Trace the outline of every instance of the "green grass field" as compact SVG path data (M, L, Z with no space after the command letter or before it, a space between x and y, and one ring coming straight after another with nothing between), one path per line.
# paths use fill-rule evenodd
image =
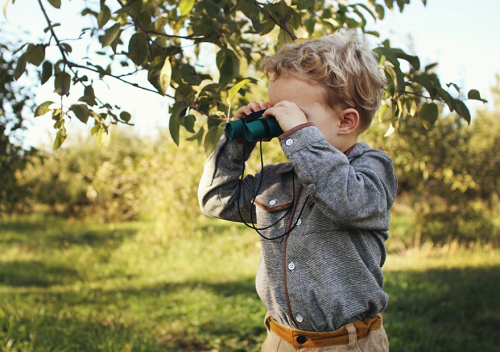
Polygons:
M170 238L168 228L160 229L151 224L137 223L102 225L69 222L52 218L32 217L0 224L0 351L258 351L266 335L262 322L265 311L255 292L254 280L259 258L259 247L257 235L238 225L202 218L192 219L199 224L195 233L186 234L185 238ZM385 267L387 289L391 298L384 319L393 352L500 351L500 250L478 245L466 248L450 243L439 248L428 245L398 253L390 254Z

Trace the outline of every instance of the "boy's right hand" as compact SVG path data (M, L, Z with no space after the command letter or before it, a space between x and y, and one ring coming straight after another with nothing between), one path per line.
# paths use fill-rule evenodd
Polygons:
M271 103L269 101L259 100L260 101L256 101L252 102L246 106L243 106L238 109L234 114L234 119L240 119L254 112L272 107Z

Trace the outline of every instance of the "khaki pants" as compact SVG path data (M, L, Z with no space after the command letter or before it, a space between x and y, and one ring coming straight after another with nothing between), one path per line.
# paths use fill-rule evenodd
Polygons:
M300 347L296 348L290 343L267 328L267 337L262 346L261 351L264 352L293 352L297 351L304 352L389 352L389 342L383 324L378 329L370 331L366 337L359 339L358 340L356 328L353 323L345 326L348 333L348 342L345 344L320 347Z

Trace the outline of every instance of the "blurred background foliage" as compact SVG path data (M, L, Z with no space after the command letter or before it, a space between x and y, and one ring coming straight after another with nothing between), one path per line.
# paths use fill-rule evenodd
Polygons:
M77 219L89 219L100 222L116 222L134 220L152 221L162 227L167 226L172 236L187 236L200 216L197 201L197 187L205 159L204 148L196 143L184 141L177 146L166 131L160 132L157 137L139 137L122 128L116 128L108 148L99 147L89 136L81 136L75 143L53 153L42 152L24 157L25 167L15 171L15 187L10 190L11 196L0 199L2 213L16 212L25 214L39 212ZM407 247L422 241L443 242L456 239L464 242L477 241L498 243L500 232L495 222L499 213L500 175L499 149L500 131L499 109L500 105L500 84L492 89L495 97L494 110L480 109L469 127L464 126L464 120L452 113L444 114L429 131L419 119L409 118L402 124L398 132L388 137L384 137L387 126L377 120L361 138L373 147L387 151L393 158L399 182L398 198L394 211L398 219L405 218L412 226L394 227L392 245ZM264 164L284 160L277 141L263 144ZM260 155L256 151L250 159L248 173L260 170ZM245 103L244 97L239 103Z
M478 111L469 127L464 126L464 122L458 116L440 111L444 118L438 120L433 128L429 129L426 125L415 119L409 117L401 125L397 134L385 138L383 128L376 121L372 126L372 130L364 137L374 147L384 150L393 157L399 184L397 209L405 208L413 215L415 226L414 241L429 240L435 242L443 242L450 239L458 239L462 241L492 241L498 244L499 229L494 225L500 209L499 198L500 184L498 178L500 174L500 158L498 154L499 147L500 125L499 113L500 109L500 78L496 75L497 84L492 89L493 96L492 109L483 109Z

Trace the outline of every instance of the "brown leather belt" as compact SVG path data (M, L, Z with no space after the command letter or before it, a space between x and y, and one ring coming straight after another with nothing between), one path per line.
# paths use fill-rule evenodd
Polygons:
M270 315L266 320L266 326L273 332L291 344L296 348L301 347L324 347L336 345L347 345L349 341L349 337L348 330L345 326L333 332L324 332L326 333L304 331L292 329L275 322L273 318ZM381 314L378 314L373 317L352 323L356 330L357 339L362 339L368 335L370 331L378 330L382 324L382 318Z

